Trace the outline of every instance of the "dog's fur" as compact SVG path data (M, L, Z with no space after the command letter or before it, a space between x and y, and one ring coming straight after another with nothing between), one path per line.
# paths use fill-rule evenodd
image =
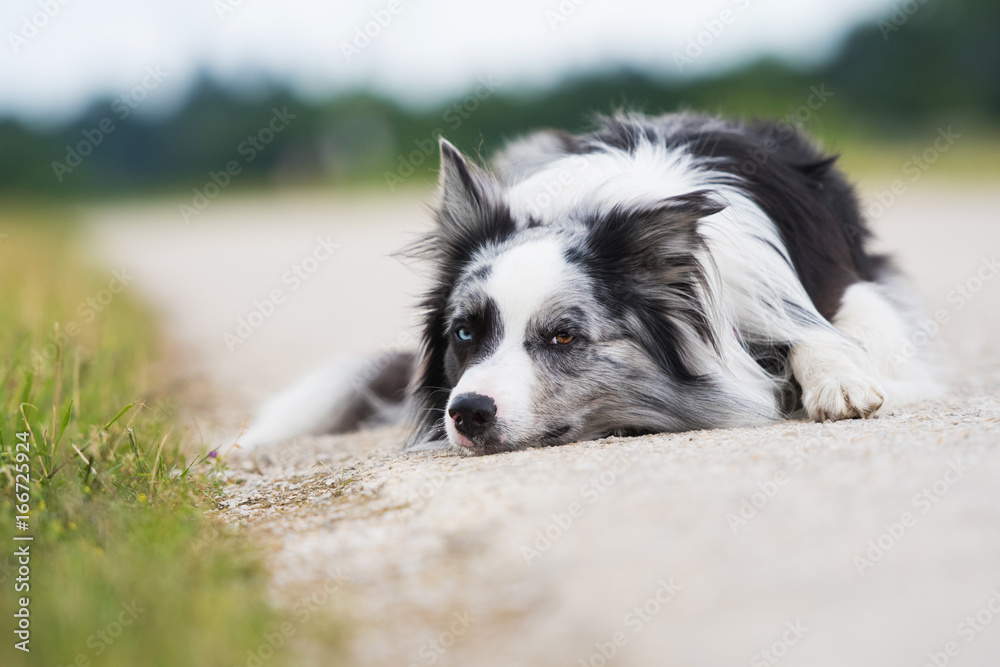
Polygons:
M434 284L423 300L423 333L408 397L414 428L410 448L445 439L460 449L480 454L618 435L763 424L803 411L812 420L866 417L931 395L937 390L930 364L908 353L915 315L905 288L886 257L868 251L869 234L850 186L828 158L791 127L770 123L742 123L686 113L654 117L626 114L602 119L596 131L577 136L547 130L513 143L487 169L471 164L451 144L441 140L441 183L436 228L410 252L433 263Z

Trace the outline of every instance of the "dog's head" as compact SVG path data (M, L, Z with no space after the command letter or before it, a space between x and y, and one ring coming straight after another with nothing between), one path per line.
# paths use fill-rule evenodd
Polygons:
M426 297L423 344L413 389L418 440L445 436L452 444L478 454L557 444L614 434L675 430L701 426L707 381L698 358L699 350L715 345L704 298L703 244L696 230L699 219L722 209L704 191L641 206L584 207L562 220L518 219L511 192L488 172L468 162L451 144L441 141L441 188L436 229L418 245L419 254L433 261L436 270L433 287Z

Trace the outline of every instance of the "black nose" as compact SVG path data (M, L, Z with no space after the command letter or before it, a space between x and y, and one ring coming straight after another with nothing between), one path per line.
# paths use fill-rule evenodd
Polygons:
M487 431L494 423L497 410L496 405L492 398L474 393L465 393L452 400L449 410L449 415L452 419L455 427L461 434L471 438Z

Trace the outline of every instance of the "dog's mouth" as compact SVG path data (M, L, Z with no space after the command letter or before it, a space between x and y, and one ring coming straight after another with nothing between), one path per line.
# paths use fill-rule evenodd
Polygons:
M500 438L491 437L470 439L458 434L456 441L465 452L474 455L485 455L531 448L531 441L524 441L514 442ZM573 430L572 425L562 425L548 430L536 440L537 446L546 447L557 446L568 442L567 437Z

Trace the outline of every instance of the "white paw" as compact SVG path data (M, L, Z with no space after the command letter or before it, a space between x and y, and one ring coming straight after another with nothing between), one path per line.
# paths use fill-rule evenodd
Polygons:
M803 404L810 418L817 421L836 420L855 418L866 418L875 414L885 401L884 393L875 380L862 374L832 374L821 378L813 386L803 387Z

